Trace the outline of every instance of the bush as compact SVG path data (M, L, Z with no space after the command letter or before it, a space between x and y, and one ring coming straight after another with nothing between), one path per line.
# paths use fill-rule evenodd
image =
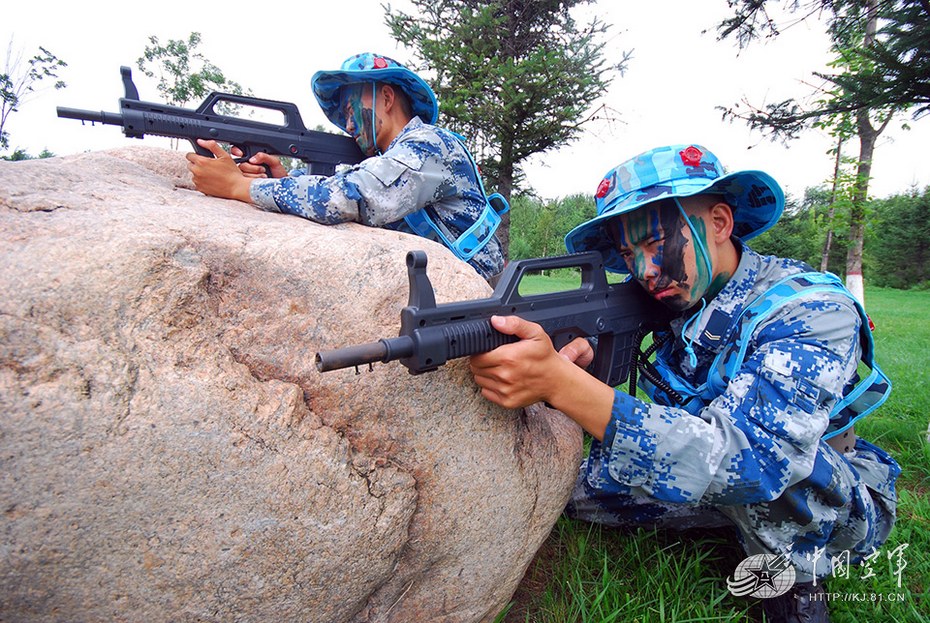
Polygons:
M543 202L535 198L525 195L516 196L511 202L510 259L516 260L537 257L547 257L565 254L564 236L572 228L596 215L593 196L578 194L553 201Z
M869 230L869 254L873 261L874 267L870 280L878 286L906 289L912 288L925 289L930 281L930 186L921 193L916 191L873 202L875 214Z

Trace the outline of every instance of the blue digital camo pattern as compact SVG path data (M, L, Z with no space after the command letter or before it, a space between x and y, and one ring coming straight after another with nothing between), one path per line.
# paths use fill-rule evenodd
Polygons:
M857 374L844 388L842 401L835 401L829 414L829 425L822 438L831 438L840 434L884 402L891 390L891 384L874 360L874 345L867 315L836 275L808 271L792 273L775 283L763 294L753 291L750 299L745 299L741 305L724 313L718 310L708 318L700 335L681 329L686 340L700 339L710 343L716 354L712 363L704 367L707 371L698 386L677 374L681 366L670 363L680 358L673 340L660 339L654 362L657 372L681 398L675 397L644 379L639 384L654 401L663 404L679 404L693 414L699 413L703 406L724 392L729 381L741 367L757 336L756 330L793 300L803 297L809 302L809 307L830 314L834 305L817 296L822 293L831 297L839 294L854 305L859 317L859 343L862 364L868 373L861 379ZM804 321L788 316L777 327L783 331L794 330L798 336L805 332ZM818 395L816 389L806 385L804 379L798 379L809 400L816 401ZM661 332L660 337L669 333Z
M431 205L442 222L455 237L467 230L483 214L486 204L476 172L464 148L456 137L447 131L424 123L415 116L394 140L383 155L369 158L357 165L330 177L293 173L287 178L254 180L250 186L251 201L262 209L296 215L327 225L353 221L375 227L384 227L412 233L403 220L405 216ZM504 258L496 235L468 262L486 279L502 271Z
M415 73L389 57L367 52L354 55L345 60L338 71L317 71L311 79L311 87L317 101L324 113L331 122L346 132L345 110L340 104L339 92L344 86L362 83L387 83L399 86L410 99L414 115L429 124L435 124L438 117L438 104L435 94L426 82Z
M691 196L701 193L721 194L733 210L734 225L733 234L744 241L764 232L777 222L784 208L784 194L777 182L763 171L748 170L729 173L715 155L703 146L681 144L655 148L640 154L620 164L607 173L598 186L595 196L597 215L571 230L564 238L568 252L601 251L606 269L623 274L629 273L627 267L605 227L606 222L621 214L632 212L644 205L662 198Z
M683 528L736 525L748 554L781 552L789 556L801 581L830 574L833 556L868 556L884 542L893 525L896 505L895 480L900 468L887 453L859 438L853 451L840 455L822 439L830 424L829 412L855 375L860 355L860 314L847 296L822 292L791 300L754 329L747 358L720 395L690 411L681 408L648 403L616 391L612 419L601 442L595 441L581 471L567 512L579 518L614 525L644 524ZM683 319L672 326L676 339L670 363L683 380L698 386L706 380L709 367L727 341L722 338L744 305L787 275L810 270L799 262L758 255L743 245L741 262L733 277L694 324L696 366L691 365L681 337Z

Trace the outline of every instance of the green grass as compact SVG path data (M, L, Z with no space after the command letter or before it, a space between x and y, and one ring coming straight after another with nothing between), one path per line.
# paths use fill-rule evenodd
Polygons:
M511 604L496 619L501 623L568 623L726 621L764 621L759 601L731 596L725 580L745 556L729 532L674 532L609 529L561 517L529 569ZM868 568L848 567L849 577L828 578L827 590L854 601L831 601L831 622L930 622L930 447L926 441L930 407L930 292L866 289L866 307L877 327L874 334L879 364L894 384L892 395L880 409L856 425L858 433L888 450L904 469L898 481L899 500L897 525L872 565L872 578ZM577 288L579 278L560 274L553 277L527 276L519 288L523 295ZM900 547L905 567L888 556Z
M926 442L928 419L930 412L930 304L930 291L904 291L888 289L869 289L866 294L866 307L875 325L874 337L879 365L892 381L893 391L888 401L874 414L857 425L858 432L891 452L904 468L902 479L908 487L925 495L930 492L930 447Z
M521 281L518 288L519 293L524 296L552 292L568 291L579 288L581 284L581 275L580 270L571 268L548 271L545 276L535 273L527 273ZM607 273L608 282L612 283L621 281L624 277L613 273Z

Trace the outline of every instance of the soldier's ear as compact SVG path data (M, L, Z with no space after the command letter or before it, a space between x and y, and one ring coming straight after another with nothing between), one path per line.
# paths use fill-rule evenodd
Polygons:
M389 84L382 84L378 94L385 100L383 105L385 112L389 112L396 104L397 100L395 88Z
M730 239L734 226L734 221L732 208L726 203L721 201L714 204L709 208L709 215L713 230L714 239L719 243Z

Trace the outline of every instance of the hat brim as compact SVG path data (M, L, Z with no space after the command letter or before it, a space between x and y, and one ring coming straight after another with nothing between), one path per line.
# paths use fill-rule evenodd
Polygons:
M368 82L385 82L400 87L411 101L412 113L428 124L435 124L438 118L438 102L434 93L426 82L410 70L400 67L391 67L382 69L366 70L317 71L311 79L311 87L316 100L329 120L342 130L346 132L346 121L344 111L340 110L339 101L339 90L346 85Z
M608 220L622 214L631 212L649 203L667 198L687 197L703 193L720 193L733 209L734 225L733 234L743 240L748 240L766 231L778 221L784 209L784 194L779 184L765 172L751 170L735 172L714 180L703 178L688 178L635 190L619 197L594 218L572 229L565 237L566 247L570 253L596 250L601 252L605 266L610 271L623 274L628 273L627 265L620 256L605 227Z

